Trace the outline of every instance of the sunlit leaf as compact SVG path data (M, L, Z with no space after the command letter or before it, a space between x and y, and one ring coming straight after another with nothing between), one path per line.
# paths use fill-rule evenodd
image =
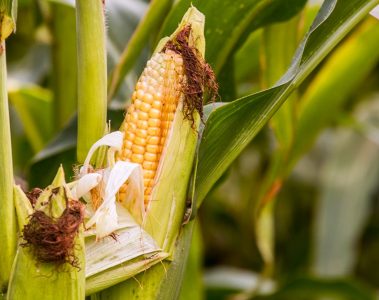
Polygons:
M354 93L367 75L376 65L379 60L379 53L377 50L379 46L379 27L377 21L370 16L358 29L354 34L347 39L328 59L323 67L313 80L302 97L302 101L298 113L297 129L295 135L295 141L292 156L292 160L297 160L303 153L307 151L322 129L329 125L332 121L336 119L337 113L344 105L349 100L349 96ZM353 75L355 76L346 76L347 74Z
M200 204L213 185L232 162L267 122L281 105L295 89L319 63L354 26L367 15L370 10L377 4L377 0L366 1L360 0L341 0L337 1L325 1L308 34L298 49L291 66L288 71L282 78L275 87L234 101L216 109L211 113L204 131L199 151L199 167L196 181L198 204Z
M52 114L53 105L50 91L36 86L32 86L13 90L9 93L9 98L12 105L15 109L20 118L29 142L32 146L35 153L42 149L50 139L54 128L52 122L53 119Z

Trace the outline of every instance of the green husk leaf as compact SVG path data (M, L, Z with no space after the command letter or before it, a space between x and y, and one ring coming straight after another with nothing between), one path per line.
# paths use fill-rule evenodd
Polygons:
M136 276L139 274L144 274L144 272L165 259L170 255L167 253L161 252L157 252L157 253L150 255L141 256L129 261L126 263L122 263L118 265L103 272L98 273L95 275L91 276L86 279L86 295L91 295L97 292L104 290L104 294L110 293L113 295L111 299L116 299L117 292L112 288L115 286L123 285L123 281L129 279ZM99 298L103 293L98 294ZM105 290L104 289L109 287L113 287Z
M84 258L84 240L81 228L75 238L73 253L75 257L75 265L66 263L60 264L53 262L47 262L39 261L36 256L36 252L33 245L26 246L26 241L22 240L18 248L12 269L7 295L7 299L12 300L22 299L26 300L33 299L44 299L48 300L59 299L76 299L80 300L84 299L85 291ZM43 210L47 216L55 218L61 217L66 205L69 200L68 193L64 190L66 186L63 169L64 168L60 167L52 184L40 195L35 206L33 214L38 210ZM25 219L26 215L30 213L30 203L21 190L17 186L15 190L16 206L20 225L29 223L31 219ZM64 208L61 203L65 204Z
M18 223L19 228L23 228L27 223L28 222L28 218L33 212L33 208L29 200L23 191L20 186L14 186L14 202L16 210Z
M152 236L163 250L171 253L182 221L185 208L186 198L195 152L197 140L197 129L200 123L200 118L198 113L194 111L194 124L183 118L183 107L180 103L172 125L171 134L165 147L161 164L158 170L158 176L159 180L152 193L152 199L157 199L149 204L146 221L144 227ZM202 56L205 52L204 25L204 16L195 7L191 7L184 16L176 31L171 35L170 39L173 39L186 25L191 24L191 33L189 45L197 49ZM179 178L180 184L177 183Z

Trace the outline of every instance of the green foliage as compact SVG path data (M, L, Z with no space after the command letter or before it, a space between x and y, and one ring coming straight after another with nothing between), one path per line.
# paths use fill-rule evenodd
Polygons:
M52 122L53 118L52 99L50 91L37 86L33 87L27 87L12 91L9 94L9 98L11 103L19 117L25 130L25 134L35 153L37 153L42 150L52 136L53 132L53 127Z
M289 70L273 88L237 100L216 109L212 112L207 121L202 138L199 151L199 165L196 188L197 197L199 205L213 185L220 177L230 164L270 118L293 91L331 50L349 31L355 25L374 7L377 1L365 2L367 1L349 1L345 4L338 0L338 3L325 2L316 18L308 35L300 46ZM346 6L350 7L349 11Z
M214 69L219 80L221 101L204 106L205 115L197 150L197 173L193 172L191 194L192 218L199 218L203 235L204 252L199 251L200 240L190 246L195 221L191 220L183 228L176 242L172 261L166 261L137 276L133 285L137 290L127 289L121 284L92 297L96 299L104 299L111 295L121 298L158 290L158 299L201 299L204 295L210 299L221 299L237 295L244 299L374 299L373 289L378 289L379 283L374 263L378 249L377 204L377 124L374 117L361 118L362 112L372 111L375 115L378 89L379 32L377 20L367 16L379 0L325 0L320 9L304 0L288 1L281 0L165 1L106 1L108 83L106 79L104 24L91 16L103 14L101 5L83 7L86 1L61 1L40 1L38 6L29 1L20 1L18 34L8 39L11 118L13 141L14 165L18 175L31 187L48 186L61 162L71 178L75 175L71 167L77 163L76 152L81 162L88 148L105 130L106 121L110 119L112 129L118 129L123 117L123 109L144 64L161 37L171 34L191 3L206 16L206 59ZM9 243L0 253L7 247L11 258L15 236L11 202L1 199L0 236ZM12 193L10 146L1 157L0 193ZM203 260L206 268L229 264L241 271L220 271L219 282L201 281L200 265ZM7 135L6 102L3 94L1 139L7 147L11 144ZM227 285L234 278L253 280L255 284ZM0 281L6 282L9 271L0 264ZM78 37L75 41L75 27L80 29ZM186 268L187 256L191 265ZM328 279L323 276L342 276Z

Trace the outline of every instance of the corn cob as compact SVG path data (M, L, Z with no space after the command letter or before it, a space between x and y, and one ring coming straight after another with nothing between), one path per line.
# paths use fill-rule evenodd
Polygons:
M192 121L192 127L196 129L195 122L196 115L202 116L203 97L207 93L213 100L217 94L218 87L212 69L203 59L204 45L202 37L196 40L193 35L193 23L196 28L194 35L198 35L198 29L202 27L203 18L197 13L196 9L190 9L186 17L199 18L195 22L182 25L166 43L160 52L155 53L147 65L136 85L136 89L132 96L132 102L128 110L121 130L124 131L124 143L117 159L141 164L144 178L144 198L145 210L150 201L153 189L157 182L157 170L161 162L161 156L167 142L167 138L171 129L174 118L179 106L181 107L182 118ZM127 183L125 183L119 191L119 201L123 202L127 197Z
M181 87L185 79L183 67L183 58L172 50L168 50L164 52L156 53L148 62L146 67L137 83L136 88L132 96L132 103L128 109L122 130L125 132L123 144L119 159L141 164L143 169L144 183L145 189L144 194L146 207L149 200L154 182L156 173L164 145L176 111L180 100L184 96ZM125 200L127 189L127 183L120 189L119 196L120 201Z

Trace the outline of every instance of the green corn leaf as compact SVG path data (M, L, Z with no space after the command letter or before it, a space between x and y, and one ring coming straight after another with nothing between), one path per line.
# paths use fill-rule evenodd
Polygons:
M16 111L22 123L27 138L35 153L41 150L48 142L52 135L54 127L52 123L53 117L52 111L53 107L52 99L50 91L37 86L31 86L17 89L12 89L9 94L10 102Z
M375 67L379 59L379 30L378 21L370 17L357 28L357 29L328 59L326 63L313 80L303 95L298 114L297 129L295 133L295 142L291 159L293 164L308 150L322 129L329 125L335 119L338 110L342 108L351 95L356 91L359 85ZM346 74L354 74L354 76L346 76Z
M280 108L270 121L270 124L276 138L276 145L269 164L268 170L261 185L256 203L256 208L254 212L255 225L257 240L257 245L262 255L265 265L266 275L273 270L274 262L274 244L275 238L274 213L276 194L280 190L282 178L281 177L287 161L288 154L293 142L295 118L295 95L292 95ZM261 61L262 61L263 85L267 87L274 85L275 83L286 70L291 63L291 59L295 51L298 44L298 37L300 16L296 16L287 22L271 25L263 29L262 40L263 43Z
M262 38L263 49L262 61L263 85L267 88L275 84L285 72L289 66L298 44L299 36L299 26L300 16L297 16L284 23L274 24L264 28ZM272 119L270 123L274 131L278 144L278 146L282 148L283 152L287 152L293 142L295 114L294 97L292 97L287 101L285 102Z
M369 12L379 1L375 0L368 1L358 0L330 0L324 2L309 32L300 46L288 71L273 88L251 95L242 98L214 109L208 119L202 138L199 151L199 167L196 181L197 205L200 205L205 196L231 163L241 152L273 115L295 89L352 28L369 13Z

